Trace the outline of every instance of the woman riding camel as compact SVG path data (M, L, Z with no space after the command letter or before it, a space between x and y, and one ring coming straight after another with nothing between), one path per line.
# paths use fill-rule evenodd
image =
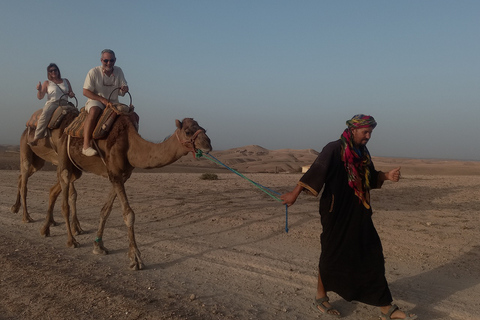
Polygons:
M37 123L34 140L28 144L32 146L37 145L38 140L45 137L45 133L48 123L54 112L60 104L60 98L65 95L69 97L76 97L72 90L69 80L65 78L61 78L61 74L58 66L54 63L50 63L47 68L47 79L42 85L40 81L37 85L37 99L42 100L47 94L47 99Z

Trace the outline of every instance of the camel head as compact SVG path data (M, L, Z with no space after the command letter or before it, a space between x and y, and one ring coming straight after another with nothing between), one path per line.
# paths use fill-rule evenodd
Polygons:
M185 154L191 152L195 155L196 151L200 149L202 152L209 153L212 149L210 138L206 134L206 130L198 125L198 123L192 118L186 118L182 121L176 120L176 125L177 129L175 133L178 139L182 144L185 148Z

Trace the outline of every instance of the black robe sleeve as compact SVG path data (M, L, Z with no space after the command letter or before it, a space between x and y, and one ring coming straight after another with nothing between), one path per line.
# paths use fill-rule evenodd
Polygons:
M328 171L330 166L334 160L335 154L340 152L341 144L339 140L328 143L323 149L309 169L302 177L298 183L301 186L311 193L315 196L317 196L321 190L327 178Z

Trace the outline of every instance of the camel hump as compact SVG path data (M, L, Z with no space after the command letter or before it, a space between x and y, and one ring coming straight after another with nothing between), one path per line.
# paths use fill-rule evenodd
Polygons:
M79 111L72 103L68 102L67 104L58 106L53 113L50 119L47 119L48 123L48 129L55 129L59 127L63 120L65 116L69 113L73 113L78 115ZM42 113L43 109L39 109L32 114L30 118L26 123L26 126L35 129L37 126L38 120Z
M31 116L29 120L26 122L26 126L31 128L35 129L39 118L42 112L42 109L38 109L40 110L35 111Z

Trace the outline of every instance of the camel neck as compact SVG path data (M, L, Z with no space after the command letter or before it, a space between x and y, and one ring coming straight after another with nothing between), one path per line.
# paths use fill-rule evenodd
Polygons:
M175 133L162 143L153 143L145 140L133 129L135 133L129 132L129 143L128 160L131 165L137 168L141 168L145 169L152 168L159 168L170 164L176 161L184 155L186 154L186 150L177 139Z

